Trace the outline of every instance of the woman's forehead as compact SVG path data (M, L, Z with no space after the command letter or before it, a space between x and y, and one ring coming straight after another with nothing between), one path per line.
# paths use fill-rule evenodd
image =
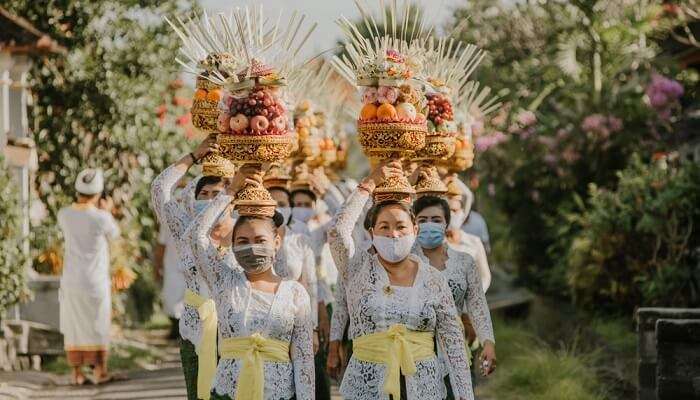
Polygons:
M441 217L445 217L444 212L442 208L436 205L434 206L430 206L425 208L418 213L417 217L434 217L438 216Z
M388 205L381 209L377 215L377 222L386 222L405 221L409 221L411 220L410 216L402 206L396 205Z

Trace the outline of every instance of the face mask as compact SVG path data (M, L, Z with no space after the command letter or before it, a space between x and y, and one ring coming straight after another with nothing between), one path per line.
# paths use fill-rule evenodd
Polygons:
M194 205L194 209L196 214L200 214L202 212L211 204L211 200L195 200Z
M409 234L404 236L396 238L374 235L372 241L372 242L380 257L388 262L395 263L402 261L408 256L415 241L415 235Z
M460 229L463 224L465 219L465 215L463 211L459 210L458 212L453 212L451 215L451 219L449 224L449 228L453 230L455 230Z
M264 244L247 244L235 246L233 248L234 255L236 260L246 273L253 274L258 274L263 273L270 269L273 265L273 259L275 254L275 250L272 245Z
M294 220L297 220L301 222L307 222L315 215L315 211L311 208L305 207L293 207L291 210L291 214Z
M288 223L290 217L292 212L290 207L277 207L277 211L283 216L284 224Z
M432 249L439 246L443 243L445 236L445 225L441 223L430 222L427 222L419 224L419 231L417 239L422 248Z

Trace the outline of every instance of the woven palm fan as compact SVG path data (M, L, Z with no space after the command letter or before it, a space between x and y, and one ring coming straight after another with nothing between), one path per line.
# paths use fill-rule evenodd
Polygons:
M225 78L228 70L241 68L236 66L237 61L224 45L224 27L219 20L211 20L205 11L200 15L185 18L177 17L172 20L165 18L181 39L182 45L180 52L184 59L179 57L175 59L189 72L197 75L196 82L196 90L191 108L192 122L195 127L206 134L216 135L219 129L218 124L220 112L219 106L222 95L221 85L208 78L215 76ZM202 161L202 172L204 176L211 176L232 177L235 171L234 165L218 153L209 153Z
M303 29L305 17L294 11L287 19L280 13L273 22L265 18L262 6L237 8L230 12L217 15L217 23L207 25L212 29L204 30L202 36L194 35L198 46L219 48L232 55L235 62L219 67L221 73L215 73L204 77L223 88L220 104L218 143L223 156L239 166L251 165L261 170L264 163L283 162L291 155L294 139L284 86L295 79L300 65L297 60L300 51L316 25ZM269 192L260 186L245 186L236 196L235 207L240 215L273 216L276 204Z
M342 76L362 90L363 106L357 120L359 143L372 163L382 160L395 159L410 156L423 147L427 128L424 111L425 101L419 89L424 65L425 41L431 30L426 30L423 15L407 1L402 1L399 7L397 0L391 1L388 8L380 0L381 26L363 1L355 0L363 20L357 26L344 17L336 21L345 34L344 55L333 59L334 65ZM414 192L404 175L391 178L375 190L375 201L390 200L410 201ZM369 36L365 37L360 30L369 31Z
M474 124L483 124L486 116L497 110L501 105L497 96L492 96L490 87L481 87L479 83L475 81L468 81L460 91L460 96L457 100L456 104L455 121L457 122L458 132L456 140L454 154L446 160L439 160L438 165L447 169L448 173L456 173L461 172L469 168L473 165L474 153L474 140L472 132Z
M414 187L418 196L428 195L437 196L444 196L447 191L447 185L441 180L436 167L437 162L444 160L452 156L456 146L457 124L454 118L453 106L460 95L460 91L465 85L472 73L484 57L484 53L475 46L444 37L438 39L430 38L426 44L427 48L425 73L426 77L426 82L423 88L428 104L427 121L428 129L425 146L416 153L412 160L419 164L419 178Z

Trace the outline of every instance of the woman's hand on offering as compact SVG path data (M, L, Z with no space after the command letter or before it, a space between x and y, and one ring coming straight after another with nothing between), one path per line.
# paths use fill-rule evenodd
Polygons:
M195 150L191 153L194 158L193 162L197 162L210 153L215 152L219 150L219 146L216 141L216 135L210 135L202 141Z
M231 180L227 188L227 194L234 196L244 187L248 185L262 186L262 175L258 168L244 165L239 169Z

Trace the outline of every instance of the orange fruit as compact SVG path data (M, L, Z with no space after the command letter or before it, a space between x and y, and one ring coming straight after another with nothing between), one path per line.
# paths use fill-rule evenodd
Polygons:
M221 96L221 91L218 89L213 89L207 94L206 99L209 101L213 102L217 102L220 100Z
M363 120L368 120L373 119L378 116L377 115L378 107L371 103L364 105L362 109L360 114L360 118Z
M461 149L463 146L463 142L459 139L455 141L455 148L457 149Z
M396 119L397 117L397 113L396 109L393 105L386 103L384 103L377 108L376 114L378 118Z
M196 101L197 100L205 100L207 97L207 91L203 89L198 89L195 93L194 97Z

